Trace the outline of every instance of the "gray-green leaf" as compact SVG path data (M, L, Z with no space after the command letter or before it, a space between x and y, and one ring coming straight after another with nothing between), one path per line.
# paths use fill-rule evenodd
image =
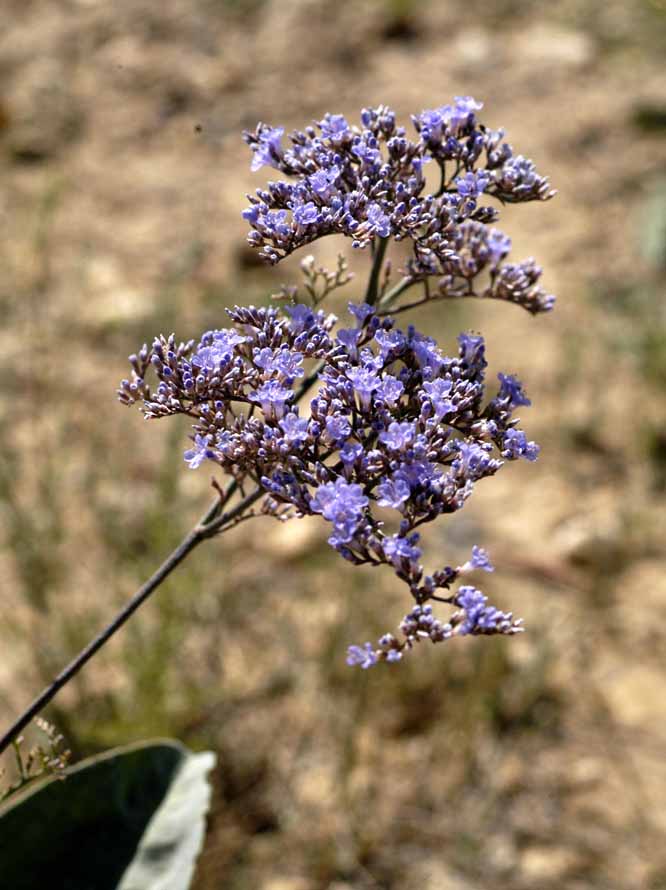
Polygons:
M56 886L65 890L188 890L203 840L205 815L209 806L210 789L206 776L216 760L211 752L193 754L177 742L159 740L113 750L84 761L66 770L66 780L50 779L30 789L0 809L0 870L3 885L16 890L32 890L36 887Z

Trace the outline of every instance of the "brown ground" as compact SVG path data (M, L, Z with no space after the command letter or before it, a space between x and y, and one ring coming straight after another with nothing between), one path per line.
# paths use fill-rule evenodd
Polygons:
M295 261L262 271L244 248L243 194L265 180L251 173L239 131L260 119L294 128L333 110L355 118L361 105L388 103L403 117L466 93L485 100L484 120L507 128L511 142L549 173L560 194L551 204L506 210L516 256L536 255L559 302L554 316L532 319L511 306L464 306L418 319L450 346L460 328L480 329L487 336L492 368L518 372L534 402L525 426L544 447L539 464L510 467L480 490L460 516L429 534L433 564L454 561L476 542L488 547L498 568L485 588L500 605L525 616L530 633L512 640L473 640L447 650L425 649L395 670L352 672L344 664L345 646L394 626L407 606L389 578L345 566L325 545L322 523L254 521L195 556L50 710L79 754L150 735L169 734L219 752L215 803L196 887L274 890L490 890L666 889L666 708L662 614L666 601L664 540L666 324L663 301L666 255L665 84L663 66L666 9L662 0L531 3L285 0L41 0L4 0L0 53L0 238L3 378L0 491L0 569L5 608L0 711L4 725L137 587L192 523L209 498L206 473L190 474L180 460L186 431L176 423L148 425L113 402L114 383L126 373L124 357L154 333L175 329L185 338L221 322L223 305L261 300L295 275ZM343 245L324 242L316 256L329 261Z

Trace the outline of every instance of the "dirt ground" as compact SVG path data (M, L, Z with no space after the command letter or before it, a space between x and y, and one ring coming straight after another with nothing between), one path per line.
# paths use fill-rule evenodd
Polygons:
M367 2L307 0L3 0L0 16L0 279L2 390L0 397L0 573L4 610L0 672L0 719L6 724L137 588L194 522L209 500L209 476L184 467L185 425L146 423L113 400L128 354L158 332L175 330L184 340L223 322L224 305L262 301L296 276L298 257L265 270L245 245L244 194L265 182L264 171L252 175L239 131L261 120L293 129L337 111L356 121L361 106L387 103L407 125L411 114L468 94L484 101L483 122L506 128L511 143L550 175L558 197L547 204L505 208L502 225L514 239L514 257L536 256L558 301L554 315L535 318L506 305L457 305L412 318L452 349L458 331L472 328L486 335L492 369L518 373L532 399L524 427L543 447L536 465L513 465L478 490L460 515L428 533L432 563L456 563L475 542L487 547L498 569L484 588L498 605L524 616L529 632L514 639L470 640L443 651L427 648L394 669L354 672L344 664L345 647L395 626L408 605L389 578L347 566L327 547L321 522L256 520L197 553L48 711L79 755L140 738L167 734L218 753L213 811L195 885L198 890L491 890L665 890L666 778L665 609L666 159L666 6L662 0ZM328 238L315 252L325 263L350 246ZM361 277L366 258L355 256L352 265ZM333 306L356 295L351 285Z

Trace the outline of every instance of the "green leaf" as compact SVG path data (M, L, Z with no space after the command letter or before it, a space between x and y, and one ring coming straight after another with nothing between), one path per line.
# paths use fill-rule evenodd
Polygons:
M161 740L115 749L79 763L65 771L66 780L50 779L31 788L0 809L0 870L2 885L15 890L34 890L38 887L55 887L65 890L188 890L204 837L204 821L210 799L210 787L206 777L216 759L211 752L193 754L177 742Z

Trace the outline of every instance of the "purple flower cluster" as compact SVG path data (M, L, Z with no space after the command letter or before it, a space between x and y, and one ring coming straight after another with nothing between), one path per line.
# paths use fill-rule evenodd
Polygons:
M141 400L147 419L182 413L195 420L192 446L183 455L193 470L208 460L236 478L254 482L265 492L263 511L283 518L319 514L330 526L329 544L355 565L389 566L406 585L419 606L471 570L493 570L485 553L477 547L466 564L424 575L417 527L462 508L477 482L496 473L507 459L535 459L539 449L517 426L514 409L529 403L516 377L500 374L497 393L486 399L484 343L480 336L461 334L456 357L445 356L434 340L409 327L403 331L364 304L349 307L357 326L333 334L334 317L299 304L278 308L237 307L227 311L235 327L206 332L199 343L177 344L174 338L160 338L132 359L134 378L123 381L119 398L128 405ZM427 631L433 641L464 633L515 632L511 619L492 622L488 611L450 597L444 600L462 608L467 617L441 632L435 624ZM302 415L297 400L305 363L319 360L320 367L309 411ZM404 632L405 640L386 649L386 659L394 660L423 633L422 620L417 629ZM153 392L144 379L150 367L156 375L158 386Z
M362 111L360 126L351 126L342 115L328 114L315 126L291 134L289 147L282 146L284 130L261 124L244 138L253 152L252 170L269 165L291 179L258 190L244 214L252 229L248 240L272 263L327 234L344 233L356 247L371 246L372 266L364 301L349 304L350 326L337 328L337 318L319 309L324 296L351 280L342 257L334 274L317 267L312 256L301 263L307 297L298 299L298 288L283 286L277 307L235 307L227 312L232 326L205 332L199 342L160 337L130 358L132 374L118 390L125 405L140 403L147 419L182 414L193 420L192 446L183 454L188 467L219 466L244 496L233 515L245 519L258 499L263 513L283 520L317 514L328 524L330 545L353 565L386 566L406 585L416 605L401 623L398 637L386 633L376 644L349 647L348 663L366 668L382 661L398 661L422 639L437 643L456 636L518 633L522 624L496 608L473 586L450 587L470 572L494 570L486 552L476 546L465 564L424 573L419 527L463 507L478 482L497 473L508 460L536 460L540 449L520 428L514 410L531 405L517 377L499 373L499 386L488 395L484 339L478 334L460 333L455 354L447 356L433 339L410 325L399 329L393 315L436 298L479 297L511 301L535 314L552 309L553 299L539 285L541 270L533 261L507 263L511 240L492 225L498 210L482 203L487 198L506 203L548 199L554 194L531 162L513 152L500 131L490 131L476 120L481 104L469 97L457 97L454 103L413 117L416 134L411 140L386 106ZM402 280L392 287L385 252L390 238L411 244ZM440 172L440 186L435 194L427 192L424 168L429 162ZM446 623L434 618L429 600L448 604L453 610ZM406 289L421 285L424 295L414 303L394 305ZM149 372L158 379L155 387L146 380ZM308 407L301 400L311 390Z
M252 170L268 165L291 179L269 182L266 189L257 189L243 215L252 228L247 239L269 263L276 263L295 250L331 233L350 237L354 247L364 248L378 239L406 240L413 249L404 271L411 283L437 277L437 296L472 296L509 300L537 313L551 309L554 301L537 283L542 270L531 259L517 264L504 264L511 245L510 239L489 225L498 219L498 207L480 202L487 198L500 204L549 199L554 194L546 178L538 174L532 162L519 155L503 140L504 132L487 129L476 118L482 104L469 97L457 97L454 103L412 117L415 133L410 139L404 127L397 126L394 112L385 106L362 110L360 126L350 125L343 115L327 115L314 126L290 134L290 145L282 146L284 129L261 124L243 135L253 153ZM434 194L428 190L424 171L429 163L439 170L440 186ZM473 289L473 279L484 271L488 274L482 289Z

